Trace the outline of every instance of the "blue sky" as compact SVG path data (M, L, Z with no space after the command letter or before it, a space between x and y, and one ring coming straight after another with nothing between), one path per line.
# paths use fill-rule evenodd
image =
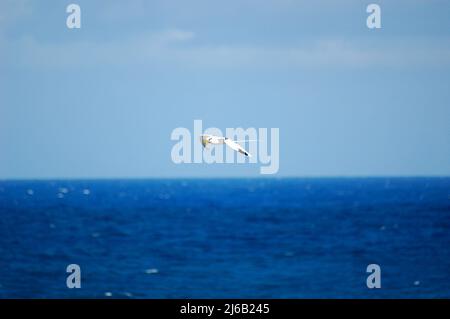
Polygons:
M179 126L193 129L193 120L202 119L204 127L251 127L280 128L280 168L277 176L315 176L450 175L450 2L417 0L389 1L248 1L48 1L0 0L0 178L66 178L259 176L259 164L173 164L170 155L174 142L170 140L171 131ZM366 6L371 2L380 4L382 12L382 29L370 31L366 26ZM82 27L76 31L66 28L66 6L71 3L80 4Z

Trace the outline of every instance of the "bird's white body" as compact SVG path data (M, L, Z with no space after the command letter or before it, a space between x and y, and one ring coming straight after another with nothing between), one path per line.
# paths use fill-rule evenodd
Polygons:
M224 144L225 142L225 137L221 137L212 135L201 135L201 139L203 146L206 146L208 144Z
M232 149L246 156L251 157L251 154L249 153L240 145L237 142L225 137L216 136L207 134L199 136L203 147L207 147L210 144L218 145L222 144L226 144L228 146Z

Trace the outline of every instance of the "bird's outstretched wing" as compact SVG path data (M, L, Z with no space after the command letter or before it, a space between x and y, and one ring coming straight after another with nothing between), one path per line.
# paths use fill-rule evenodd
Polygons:
M242 142L256 142L259 140L253 139L249 140L234 140L234 142L239 142L237 143Z
M231 148L236 151L248 157L251 157L251 154L246 151L243 147L234 141L227 138L226 138L224 142Z

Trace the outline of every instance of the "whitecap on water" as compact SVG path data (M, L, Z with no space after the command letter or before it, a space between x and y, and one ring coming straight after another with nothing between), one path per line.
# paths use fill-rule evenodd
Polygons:
M58 193L57 196L59 198L64 198L64 194L62 193Z
M90 194L90 190L88 189L83 189L83 194L85 195L89 195Z
M155 274L159 272L158 269L154 268L149 268L151 269L147 269L144 271L148 274Z
M34 194L34 190L32 189L28 189L27 192L28 195L32 196Z
M415 281L414 284L416 286L420 285L420 281Z
M111 297L112 295L112 293L110 292L106 292L103 294L107 297Z
M59 192L65 194L69 193L68 192L68 189L64 187L60 188L59 187Z

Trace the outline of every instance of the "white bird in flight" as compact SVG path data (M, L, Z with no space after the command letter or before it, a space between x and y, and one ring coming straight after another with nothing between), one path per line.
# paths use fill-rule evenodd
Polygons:
M242 146L237 143L243 141L234 141L226 137L214 136L215 135L203 134L205 135L200 135L200 139L203 146L203 147L207 147L210 144L214 144L216 145L221 144L225 144L235 151L236 151L248 157L251 157L251 154L246 151ZM254 141L252 140L247 140L250 141Z

